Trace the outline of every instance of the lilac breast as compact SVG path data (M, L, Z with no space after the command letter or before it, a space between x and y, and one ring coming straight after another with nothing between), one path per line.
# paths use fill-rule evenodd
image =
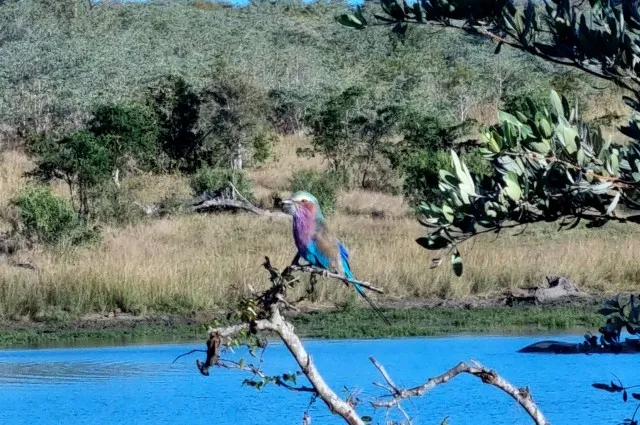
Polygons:
M293 233L296 246L300 253L304 254L314 233L315 226L313 213L305 208L299 208L293 216Z

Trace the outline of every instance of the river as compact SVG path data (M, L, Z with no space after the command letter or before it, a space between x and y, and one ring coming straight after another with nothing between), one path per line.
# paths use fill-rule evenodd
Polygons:
M199 353L172 362L175 356L195 348L203 348L203 343L163 345L134 345L111 347L0 350L0 424L24 425L75 424L188 424L271 425L302 424L302 413L309 403L309 395L268 386L260 392L240 384L248 376L237 371L212 369L209 377L201 376L193 362L204 355ZM517 349L533 342L549 338L572 342L581 341L579 336L463 337L325 341L311 340L305 342L319 369L333 388L344 397L343 387L359 387L362 402L358 408L360 414L373 416L375 423L384 424L386 417L399 419L398 413L371 409L366 401L384 392L371 384L382 379L367 358L372 355L385 366L398 385L412 386L443 372L462 360L474 359L497 371L517 386L528 386L535 400L552 424L616 424L633 414L635 402L623 403L620 394L611 394L591 388L592 382L609 382L616 374L626 385L639 384L638 357L631 355L568 355L518 354ZM511 397L471 376L461 376L420 398L404 402L404 409L414 417L414 425L439 424L447 416L449 425L499 425L532 423ZM295 371L295 364L281 344L271 343L264 354L265 372L272 373ZM322 402L316 402L309 410L313 424L341 424L339 420L328 413ZM239 359L240 352L225 357Z

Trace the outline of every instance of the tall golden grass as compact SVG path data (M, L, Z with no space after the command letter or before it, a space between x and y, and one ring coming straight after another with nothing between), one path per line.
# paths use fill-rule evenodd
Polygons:
M188 313L206 311L225 306L253 288L269 285L261 265L266 254L279 267L287 266L295 254L289 220L241 214L183 215L148 221L128 228L105 228L100 244L62 252L38 248L22 254L39 269L34 271L17 268L0 258L0 317L30 315L81 314L106 311L116 308L135 313L160 312ZM384 288L387 294L377 297L378 302L444 297L487 296L512 288L542 283L546 275L567 275L587 291L608 292L639 289L640 265L636 253L640 251L640 228L618 226L592 231L578 229L558 234L552 225L536 226L517 238L506 234L494 240L493 236L483 237L463 249L465 273L457 278L446 264L437 269L430 269L431 254L413 241L425 231L410 215L402 198L363 191L341 193L337 213L329 218L329 227L349 246L355 275ZM293 160L290 145L284 139L278 153L280 163L272 162L253 172L257 192L265 195L273 191L286 192L290 174L301 162ZM27 182L20 176L31 164L20 152L4 152L0 158L0 208L6 209L8 201ZM125 183L137 191L142 202L150 202L171 194L188 194L188 187L183 177L137 177ZM327 281L319 285L318 302L331 305L346 302L354 293L339 282ZM383 217L370 215L375 211L384 211ZM316 161L301 166L321 166Z

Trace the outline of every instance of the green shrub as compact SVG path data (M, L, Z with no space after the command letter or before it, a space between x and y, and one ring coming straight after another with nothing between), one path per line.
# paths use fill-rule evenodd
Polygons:
M199 124L202 100L198 92L182 77L167 75L147 90L146 99L147 104L153 112L159 128L158 143L163 155L156 165L160 170L177 169L188 171L196 170L200 160L198 155L202 145L203 134Z
M292 193L299 191L305 191L310 193L318 199L323 214L328 215L334 212L336 205L338 192L342 185L341 181L334 172L326 171L322 172L309 169L298 171L294 173L291 182L291 189Z
M90 212L93 189L97 186L110 179L113 168L112 158L105 136L98 136L88 130L76 131L71 136L56 140L45 137L41 137L29 139L28 151L36 157L36 170L30 173L45 181L61 178L66 182L69 188L72 198L81 214L87 216Z
M100 104L93 111L94 118L88 123L88 129L98 137L103 136L112 157L111 161L114 167L124 168L128 160L134 159L139 167L148 168L156 162L158 150L157 144L159 128L153 113L149 108L135 104Z
M266 91L262 88L255 86L251 78L242 71L233 69L226 63L218 61L215 66L213 74L202 95L202 99L207 104L203 106L204 117L202 117L208 130L200 153L203 163L211 167L228 167L236 169L241 169L252 162L254 153L254 139L263 133L268 126L268 120L269 106ZM257 157L264 157L264 149Z
M416 206L421 202L437 202L440 196L440 192L438 188L439 170L450 168L451 155L446 151L427 149L422 149L408 154L402 165L404 176L403 190L406 198L412 206Z
M89 229L84 221L79 218L78 214L73 208L70 202L54 194L46 187L29 187L25 188L12 200L12 204L18 207L22 234L31 240L48 245L75 245L95 239L98 235L94 229Z
M530 105L534 105L534 109L541 110L548 106L549 91L546 89L541 88L536 90L531 90L524 93L511 94L505 97L504 105L502 109L511 114L516 114L516 112L530 111Z
M93 219L102 223L107 223L121 226L135 224L145 217L145 216L140 206L136 205L135 200L130 190L125 188L118 188L111 182L108 182L95 188L95 194L93 195L92 214Z
M273 149L278 140L276 135L272 133L263 131L258 134L253 138L252 145L252 165L259 164L263 164L272 155Z
M269 91L268 96L271 112L269 118L269 122L274 129L281 134L293 134L302 128L305 114L306 106L310 101L298 90L294 89L284 89L280 88Z
M206 167L198 170L190 179L190 185L195 195L200 195L209 191L213 191L226 188L231 182L239 192L250 202L254 203L255 199L253 191L253 185L247 174L241 170L235 170L220 168L210 168Z

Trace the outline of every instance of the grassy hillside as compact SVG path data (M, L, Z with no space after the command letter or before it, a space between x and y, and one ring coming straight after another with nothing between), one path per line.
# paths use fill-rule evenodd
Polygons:
M287 90L292 96L306 96L305 107L311 107L332 92L357 83L366 83L382 93L400 98L414 109L453 121L469 116L484 121L495 120L496 107L508 100L529 92L546 97L550 86L590 105L589 114L596 116L620 112L621 104L603 82L506 50L500 55L493 55L494 46L489 42L474 40L454 32L434 32L426 28L413 28L404 44L394 40L385 27L363 33L346 29L336 24L334 17L348 6L342 3L304 5L292 2L241 8L226 8L214 3L179 1L96 5L89 11L81 5L75 19L62 7L66 2L41 0L32 2L15 1L5 2L0 9L0 51L3 61L0 77L0 114L4 131L8 136L26 128L41 130L56 125L77 126L95 102L138 99L142 90L166 74L181 75L197 87L207 86L216 63L222 62L236 72L243 73L256 85L266 90L273 89Z
M145 88L167 74L181 75L196 87L207 88L217 62L243 75L261 90L286 89L288 96L303 98L302 109L313 109L330 94L360 82L409 108L456 125L470 117L485 123L494 122L497 109L526 93L544 97L551 86L562 90L585 105L587 118L611 126L623 112L618 93L591 80L509 52L493 56L494 46L445 32L431 35L427 29L412 31L404 45L393 40L386 30L357 33L336 25L332 17L346 6L339 4L305 6L293 3L232 9L213 4L178 2L97 6L90 10L80 9L75 19L66 9L50 9L55 2L5 2L0 8L0 54L3 58L0 82L0 206L4 219L16 213L8 203L29 181L23 174L35 166L22 147L25 134L38 133L66 134L80 127L96 102L140 100ZM0 318L61 318L116 309L137 314L168 312L190 314L225 306L250 290L267 284L261 262L267 254L277 266L285 266L295 255L288 221L244 215L197 216L184 214L119 226L102 223L102 239L99 243L62 250L40 246L19 253L17 259L0 258ZM329 224L351 250L355 275L385 288L388 294L378 302L449 297L488 296L507 289L541 283L546 275L570 275L585 291L604 292L639 289L640 269L635 254L640 247L640 228L613 226L595 231L577 229L560 237L553 226L534 226L519 237L483 237L465 252L465 275L457 279L448 268L430 269L430 255L413 241L423 232L403 196L348 187L339 193L337 212L329 218ZM272 192L287 194L295 170L327 168L321 157L303 158L296 155L296 149L310 146L309 136L280 135L271 158L249 170L258 203L269 206ZM124 178L122 185L136 202L147 203L190 195L187 175L141 173ZM334 282L320 284L317 302L320 306L343 305L357 300L353 292ZM37 265L38 271L20 269L10 263L22 260ZM56 192L68 197L65 185L59 181L51 183ZM7 220L0 222L4 230L9 228Z

